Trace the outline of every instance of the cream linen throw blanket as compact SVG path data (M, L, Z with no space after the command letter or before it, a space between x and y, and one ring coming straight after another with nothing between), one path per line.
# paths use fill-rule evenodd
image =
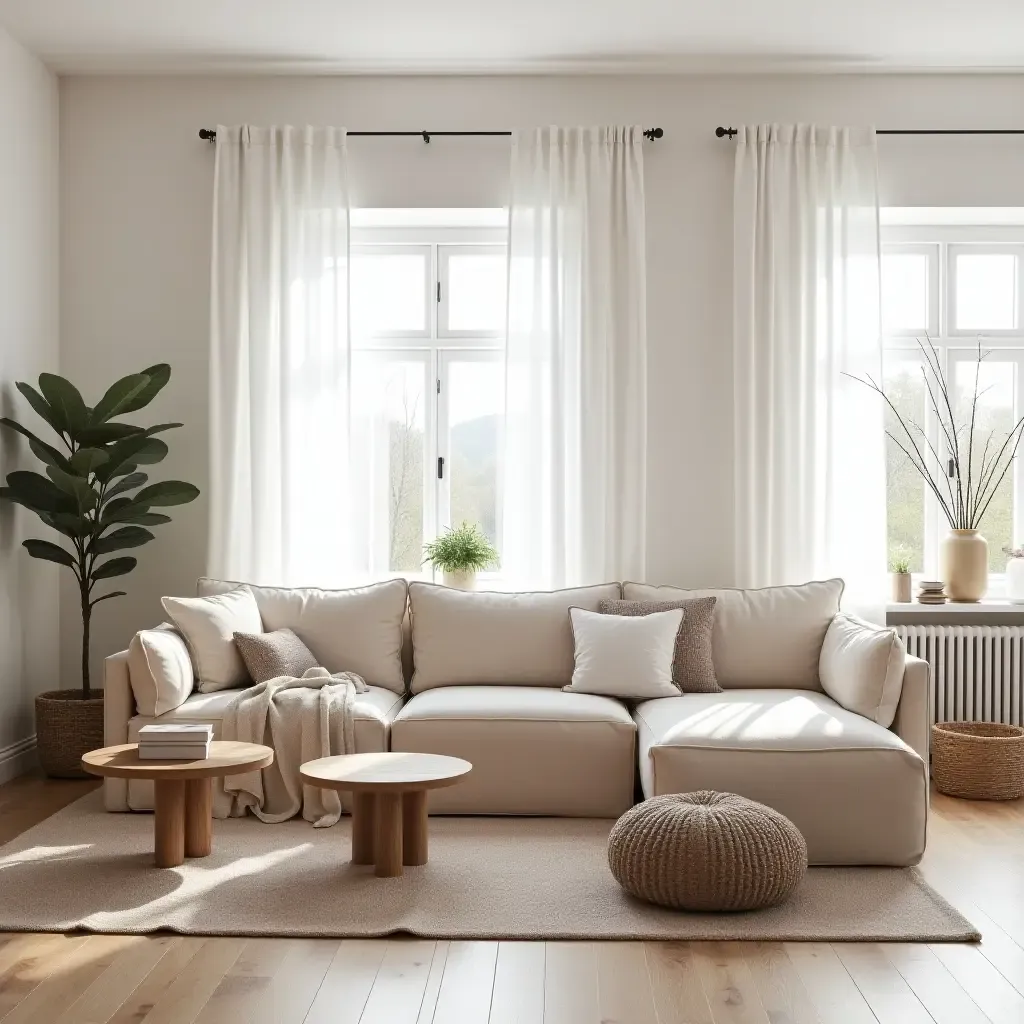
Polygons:
M339 793L302 784L299 771L301 763L323 757L355 752L353 705L357 694L368 690L363 678L349 671L331 675L326 668L311 668L301 677L280 676L242 691L226 711L222 723L222 739L271 745L275 752L274 764L262 770L224 778L225 800L214 801L216 817L243 816L248 808L265 823L279 823L300 813L317 828L334 825L341 816Z

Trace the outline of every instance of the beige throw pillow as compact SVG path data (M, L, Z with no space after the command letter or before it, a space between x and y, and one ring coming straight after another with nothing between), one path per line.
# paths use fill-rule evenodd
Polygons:
M673 664L673 682L682 692L701 693L713 693L722 692L716 680L712 643L716 597L689 600L645 602L641 601L605 600L600 602L599 611L605 614L635 616L642 616L657 612L678 609L683 610L683 621L677 634Z
M678 697L679 692L672 680L672 669L677 635L683 620L683 611L677 608L641 616L614 616L572 607L569 613L574 641L574 668L571 683L562 689L568 692L593 694L624 699L649 700L665 697Z
M179 707L191 694L194 684L194 673L190 655L184 639L171 624L167 623L153 629L140 631L130 641L128 652L129 678L138 713L147 717L155 717Z
M302 677L307 670L318 666L317 660L294 631L285 628L265 633L249 634L236 632L232 635L252 680L256 684L283 676Z
M820 678L825 693L847 710L857 713L886 728L891 727L901 695L907 648L893 629L876 625L847 614L839 614L834 619L825 636L820 658Z
M258 607L251 590L245 585L224 594L201 598L164 597L161 601L166 612L186 640L198 681L198 690L205 693L242 686L249 683L249 675L234 640L234 632L255 633L264 631Z

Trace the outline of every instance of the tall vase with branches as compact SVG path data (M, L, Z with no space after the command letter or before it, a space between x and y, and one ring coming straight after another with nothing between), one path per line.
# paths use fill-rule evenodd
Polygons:
M921 374L931 415L936 427L930 436L924 425L902 414L884 390L882 383L871 377L853 377L879 394L893 415L895 424L885 432L923 479L952 531L942 545L943 575L948 595L954 600L977 601L983 596L987 585L987 543L978 532L1004 479L1012 469L1024 432L1024 415L1015 421L1008 431L982 428L979 422L979 403L986 390L980 386L982 364L990 354L979 341L973 391L958 403L932 339L917 340L923 359Z

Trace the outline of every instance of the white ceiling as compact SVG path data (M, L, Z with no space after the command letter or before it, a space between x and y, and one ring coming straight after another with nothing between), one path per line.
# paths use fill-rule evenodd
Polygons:
M492 0L0 0L0 23L59 72L460 72L521 72L843 70L1024 69L1024 0L507 0L499 5Z

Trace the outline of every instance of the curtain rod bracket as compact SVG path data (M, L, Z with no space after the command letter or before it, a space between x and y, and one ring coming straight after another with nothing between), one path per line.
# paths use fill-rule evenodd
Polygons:
M422 136L424 144L430 144L431 139L429 134L426 130L422 131Z

